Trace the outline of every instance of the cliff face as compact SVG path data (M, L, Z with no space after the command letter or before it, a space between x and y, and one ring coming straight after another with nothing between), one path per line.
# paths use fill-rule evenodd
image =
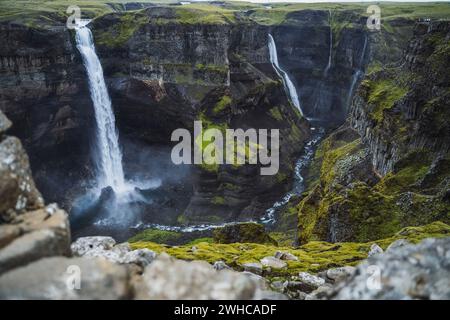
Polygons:
M256 218L288 189L295 160L309 134L308 126L288 100L283 87L270 62L268 47L268 33L272 33L276 41L280 64L290 75L299 92L303 109L307 115L336 124L342 120L361 72L370 60L384 61L376 48L389 37L379 39L364 32L365 20L352 11L303 10L289 13L283 23L269 26L257 24L243 14L216 16L204 11L201 19L187 11L165 7L155 7L145 10L106 14L94 20L91 25L123 140L142 141L146 144L170 146L170 135L175 128L192 128L193 120L202 120L205 128L277 128L281 130L280 172L274 177L261 177L256 166L197 166L193 176L193 194L187 191L190 200L180 220L186 222L204 222ZM94 134L93 110L89 95L84 68L75 46L73 34L63 27L61 18L56 27L44 28L4 23L1 37L5 45L0 52L2 64L0 97L1 107L15 123L14 133L22 139L29 153L37 182L46 198L67 205L81 181L92 176L90 161L90 147ZM55 180L47 179L55 168L62 172L71 172L72 183L63 187L64 200L54 189L65 177L56 175Z
M350 99L356 84L355 82L360 80L358 74L364 70L370 56L371 47L365 27L366 19L352 11L336 12L304 10L300 12L294 12L288 15L289 24L278 26L273 28L274 37L279 45L279 57L282 65L288 73L293 75L294 80L298 88L301 101L304 106L306 115L316 119L321 119L334 124L342 123L347 114Z
M281 142L280 151L280 172L274 176L260 176L259 167L246 165L238 166L225 165L215 166L201 165L195 171L194 193L189 204L180 220L184 222L214 222L226 220L256 218L288 187L287 181L293 170L292 165L304 142L309 136L309 127L288 100L282 85L270 63L267 41L267 31L257 25L240 26L233 24L198 23L182 24L175 19L173 10L168 8L154 8L150 10L121 14L110 14L94 21L92 28L116 110L120 131L133 139L142 139L147 142L168 144L172 131L180 127L192 129L194 120L202 120L204 128L231 128L280 129ZM134 21L130 26L127 21Z
M30 156L36 179L39 182L46 172L62 166L83 168L88 163L89 145L94 123L93 118L93 111L83 67L78 58L73 44L71 34L62 27L41 29L18 24L3 22L0 26L1 30L0 39L2 43L0 51L0 107L14 123L12 133L21 138ZM85 175L87 170L83 169L76 171L70 170L70 176L76 176ZM48 200L57 200L53 195Z
M348 123L328 137L322 144L316 154L315 162L310 171L310 191L299 204L299 241L304 242L312 238L334 241L364 241L391 234L408 225L418 225L437 220L450 221L449 186L449 111L448 107L449 81L448 69L449 57L448 43L450 28L448 22L426 24L417 24L414 36L403 59L395 65L390 65L369 73L363 81L354 98Z

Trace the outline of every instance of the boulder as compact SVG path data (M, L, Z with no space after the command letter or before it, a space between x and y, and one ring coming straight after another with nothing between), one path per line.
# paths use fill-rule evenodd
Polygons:
M117 242L111 237L103 236L91 236L89 237L83 237L79 238L71 244L71 248L73 255L78 256L89 256L93 257L104 254L102 251L111 250Z
M227 270L216 271L210 264L203 261L195 261L189 262L175 259L165 254L161 254L151 265L147 266L141 280L134 282L134 286L137 299L213 299L253 299L259 297L264 288L262 288L260 282L255 280L248 276L238 272Z
M12 137L7 137L0 142L0 222L11 222L15 216L28 210L33 210L43 207L43 200L41 195L36 188L33 180L31 174L28 157L19 139Z
M284 260L294 261L298 261L298 257L288 252L285 252L277 251L274 256L279 259Z
M247 271L258 275L261 275L263 271L263 267L261 263L255 262L249 262L251 263L246 263L242 264L242 266L246 272Z
M25 213L16 217L11 224L2 226L2 229L7 231L6 235L2 234L0 238L5 245L0 249L0 274L12 269L37 260L41 258L62 255L66 256L70 255L70 233L68 217L67 213L59 208L55 205L50 205L45 208Z
M381 255L376 255L357 266L356 272L346 281L339 283L334 289L331 295L333 299L433 299L450 299L450 237L442 239L427 239L416 245L402 246L391 250Z
M2 111L0 111L0 136L10 128L12 124L10 120L6 117Z
M373 244L372 244L368 253L368 257L369 257L380 254L384 252L382 248L375 243Z
M224 261L219 260L219 261L214 262L213 267L214 269L218 270L222 270L226 269L231 270L232 268L227 265Z
M265 230L263 225L255 223L250 222L246 223L239 223L227 225L223 227L215 229L213 232L213 238L216 243L221 243L225 244L232 243L265 243L276 244L276 241L269 236Z
M336 268L328 269L325 274L327 279L331 280L334 283L336 283L344 280L351 276L355 271L356 268L351 266L343 266L345 267L340 267Z
M300 272L298 276L298 280L297 280L301 285L301 289L299 290L307 293L311 292L316 289L325 284L325 280L317 276L310 274L306 272Z
M263 266L268 267L275 269L279 269L286 268L287 266L286 262L283 261L277 258L270 256L266 257L265 257L262 259L260 261Z
M129 298L131 294L129 287L127 270L124 266L118 265L102 259L94 258L77 258L53 257L39 260L26 266L15 269L0 276L0 299L120 299Z
M93 257L101 257L115 263L124 264L136 264L142 267L144 267L152 262L156 257L156 253L146 248L131 250L131 249L128 243L124 243L116 245L116 241L112 237L98 236L92 236L90 237L86 237L78 238L71 246L72 253L76 256Z

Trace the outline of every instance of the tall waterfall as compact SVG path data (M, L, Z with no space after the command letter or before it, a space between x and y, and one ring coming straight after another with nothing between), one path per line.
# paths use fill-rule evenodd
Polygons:
M117 192L125 186L124 174L122 164L122 154L119 145L118 135L115 124L115 117L112 109L111 102L104 79L102 67L99 59L96 53L92 34L89 28L85 26L81 26L76 29L76 41L77 47L82 57L85 68L88 76L90 92L95 111L96 127L97 139L96 143L97 147L96 164L98 172L97 181L99 189L110 186Z
M333 34L331 20L331 11L329 11L329 52L328 63L324 71L324 75L327 76L330 68L331 68L332 56L333 37Z
M355 87L358 82L362 77L364 75L363 68L364 59L366 51L367 45L367 40L368 42L367 36L365 36L362 51L362 53L359 60L359 65L357 66L357 70L354 72L348 93L346 101L346 108L349 108L351 103L351 98L352 98Z
M269 44L268 42L270 56L270 60L278 76L282 79L291 101L294 105L300 112L303 117L303 111L302 111L296 88L290 79L289 76L279 65L276 46L275 42L271 34L269 34Z

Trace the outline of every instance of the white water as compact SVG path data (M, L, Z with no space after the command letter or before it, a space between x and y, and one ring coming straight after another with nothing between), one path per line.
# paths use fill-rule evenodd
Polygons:
M111 102L104 79L102 66L96 53L92 34L90 30L87 26L81 26L76 29L76 41L77 47L82 57L85 68L88 76L91 98L94 106L96 123L97 139L96 143L97 147L96 164L98 172L97 183L100 189L106 187L111 186L117 193L125 188L125 182L122 164L122 154L119 145L118 135L115 124L115 117L112 109Z
M279 65L276 46L275 42L271 34L268 34L269 40L268 44L270 56L270 60L278 76L282 79L291 101L294 105L300 112L303 117L303 111L302 111L297 91L289 76Z
M331 67L332 57L333 38L333 35L331 21L331 11L329 11L329 52L328 63L324 71L324 75L327 76L329 71Z
M358 81L364 74L363 70L362 72L364 60L367 46L367 35L364 39L364 42L361 56L360 56L358 68L353 75L348 94L346 103L346 107L349 108L355 87L358 82Z

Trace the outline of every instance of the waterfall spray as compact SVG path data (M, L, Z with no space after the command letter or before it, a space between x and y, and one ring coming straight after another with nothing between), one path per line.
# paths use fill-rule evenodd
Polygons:
M98 187L102 188L110 186L117 192L125 187L125 182L122 164L122 154L119 145L118 135L115 124L115 117L112 108L110 99L104 79L102 66L96 53L92 34L90 30L87 26L83 25L76 28L76 41L77 47L80 53L88 76L90 93L94 108L95 113L97 138L96 145L98 153L95 160L98 172L97 181Z
M278 75L283 81L285 87L289 96L291 101L294 105L300 112L302 116L304 115L302 110L298 96L297 91L289 76L279 65L276 46L275 42L271 34L268 35L269 39L268 46L269 46L270 60L275 70Z

